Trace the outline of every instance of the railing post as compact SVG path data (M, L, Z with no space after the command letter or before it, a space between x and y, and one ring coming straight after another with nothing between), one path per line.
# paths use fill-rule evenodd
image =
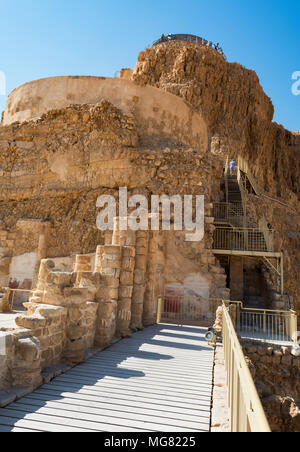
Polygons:
M291 313L290 323L291 335L290 337L292 341L293 341L295 345L298 345L297 328L298 330L297 323L297 315L293 313Z
M247 431L254 432L270 432L270 428L251 374L245 359L245 357L237 336L230 316L224 302L223 305L223 339L225 364L228 386L228 402L230 413L230 432L243 432Z
M162 297L160 297L158 298L157 313L157 323L158 325L161 321L162 311L162 306L163 302Z
M283 257L283 253L281 253L280 264L281 281L281 295L284 295L284 266Z
M266 328L266 311L264 311L263 316L263 330L265 338L266 338L266 331L267 333Z

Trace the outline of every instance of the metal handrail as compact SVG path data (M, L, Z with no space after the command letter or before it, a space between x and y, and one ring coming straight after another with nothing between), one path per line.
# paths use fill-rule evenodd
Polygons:
M253 176L248 164L243 158L239 156L238 159L238 168L246 174L249 181L252 186L252 187L257 195L261 195L262 192L261 191L256 181L254 176Z
M227 375L228 397L228 402L230 413L230 428L231 432L271 432L271 430L249 369L230 316L224 302L223 307L223 339L225 362L225 366Z
M215 223L223 222L224 223L230 224L234 227L243 227L244 223L244 208L241 202L221 202L213 204L213 216L215 220Z
M217 42L216 44L212 42L198 36L189 34L168 34L167 36L163 35L157 40L150 44L149 47L156 46L156 45L172 41L181 41L198 43L212 48L218 52L226 59L226 57L221 46Z
M274 248L273 243L273 239L274 231L272 230L265 231L258 228L217 227L214 233L214 249L226 250L249 251L258 251L273 252ZM265 240L265 234L268 234L269 239L267 243Z
M223 302L229 304L234 303L230 300L224 300L220 298L209 298L197 296L182 295L180 296L165 296L167 297L159 296L157 302L157 323L161 323L161 321L171 321L180 325L181 325L187 322L195 322L203 324L208 322L210 327L215 322L215 315L217 308L222 306ZM206 305L208 308L208 312L202 312L201 308ZM236 300L236 304L241 303Z
M239 335L243 336L250 333L249 338L254 340L257 339L260 341L268 342L291 342L297 345L298 343L297 320L297 315L296 311L290 310L271 309L259 308L249 308L244 306L242 302L226 301L226 303L235 304L236 306L236 329Z

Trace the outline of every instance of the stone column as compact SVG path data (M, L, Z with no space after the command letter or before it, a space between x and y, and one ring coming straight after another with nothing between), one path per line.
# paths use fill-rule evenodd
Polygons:
M136 232L130 229L124 230L119 230L120 222L126 219L121 217L116 217L114 220L114 224L113 241L114 245L120 245L122 249L122 260L120 278L120 282L118 303L116 337L127 337L131 335L130 327L131 317L131 310L133 286L133 275L135 263Z
M48 286L47 281L50 274L52 270L54 270L55 266L54 262L49 259L42 259L40 263L39 271L36 288L31 294L29 301L31 303L44 303L47 290L48 290Z
M35 274L33 282L33 288L36 283L38 278L40 266L42 260L47 258L48 238L50 226L50 223L42 223L40 226L40 230L38 247L37 258L37 263L35 269Z
M131 310L131 329L135 331L139 329L143 329L143 309L144 297L146 285L146 275L147 265L148 249L149 231L137 231L136 236L136 254L134 274L134 280L132 301Z
M143 321L144 326L153 325L156 321L156 303L155 290L157 274L156 275L157 263L158 245L159 231L151 231L149 235L148 262L147 260L147 278L145 294L144 298Z
M107 347L110 343L116 331L117 304L118 302L120 277L121 261L121 247L117 245L117 246L112 245L110 246L98 246L96 251L95 268L95 272L101 273L101 286L96 295L96 300L99 304L95 340L95 345L103 347Z
M84 272L91 272L92 268L91 259L91 255L76 255L75 263L74 268L74 272L77 273L75 285L75 287L79 287L81 280L83 271Z
M134 246L122 246L122 258L120 278L119 295L118 301L117 318L116 337L130 337L131 335L130 327L131 319L131 309L133 289L134 270L135 262L135 255L136 251Z

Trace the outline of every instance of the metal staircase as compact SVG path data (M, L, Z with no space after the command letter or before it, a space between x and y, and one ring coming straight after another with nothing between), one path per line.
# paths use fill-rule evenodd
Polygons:
M253 193L260 197L262 193L245 160L239 157L237 167L234 172L230 172L230 167L229 158L227 158L224 171L225 187L225 194L226 202L214 204L213 213L216 228L214 234L214 254L220 256L226 256L235 255L261 258L270 272L276 276L280 292L283 296L283 253L275 251L274 242L274 231L270 229L264 216L263 216L258 225L253 223L250 228L246 205L247 193ZM272 263L275 258L274 264Z

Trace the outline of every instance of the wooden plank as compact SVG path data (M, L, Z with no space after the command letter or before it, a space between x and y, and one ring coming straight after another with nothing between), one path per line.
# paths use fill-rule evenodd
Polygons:
M210 410L211 402L210 400L200 400L196 403L192 404L188 404L184 402L180 399L175 399L171 400L168 398L162 396L154 398L145 396L141 397L132 395L118 391L109 392L101 390L96 391L92 389L87 388L82 388L74 393L70 392L72 388L68 386L63 386L53 385L48 387L46 385L42 387L42 390L47 390L47 392L51 391L57 394L63 394L67 393L72 394L77 394L85 397L86 395L91 396L95 398L101 398L101 401L106 401L110 403L117 400L136 402L140 403L141 402L149 404L154 406L159 405L163 405L167 407L184 409L188 407L189 410Z
M10 426L11 429L16 428L26 428L43 432L90 432L93 430L87 429L83 429L78 427L66 426L58 424L48 423L38 419L33 421L29 419L23 419L24 413L23 413L21 418L9 417L8 413L4 416L0 415L0 427L6 426Z
M157 417L171 419L185 420L198 423L200 421L205 423L210 417L209 410L205 412L197 411L192 412L180 410L174 412L165 410L163 406L159 408L155 406L147 406L146 408L137 404L132 404L129 402L125 402L118 404L98 402L92 398L89 400L82 400L77 398L64 396L61 400L56 400L55 397L47 396L44 394L38 394L34 393L29 396L22 398L22 403L25 403L29 405L36 405L40 403L48 406L65 405L67 410L71 406L79 407L84 410L88 410L91 408L106 411L111 411L129 414L134 414L136 420L136 415L143 415L151 417Z
M176 368L172 373L172 369L168 370L164 368L157 367L154 365L143 366L143 364L139 365L132 365L124 363L110 362L103 361L102 363L91 362L87 362L85 366L79 365L72 370L91 369L90 370L96 369L99 373L102 369L108 370L109 368L114 371L120 372L130 372L135 371L138 373L148 374L154 377L162 374L171 379L175 381L180 380L182 381L182 377L186 379L193 384L193 382L197 383L200 379L205 379L212 374L214 368L204 369L202 371L201 366L195 366L195 371L193 375L187 369L183 372L176 372ZM199 372L196 372L197 367Z
M119 378L113 375L112 376L108 370L106 376L99 375L97 372L73 372L64 377L76 382L82 382L84 379L85 384L110 385L114 385L121 380L121 384L133 386L138 389L141 387L149 387L153 389L153 384L158 391L163 391L167 390L170 392L174 392L178 393L180 389L180 393L189 396L196 395L200 393L211 392L212 383L208 380L206 382L202 382L198 385L194 387L190 386L182 388L182 385L173 383L168 386L167 382L167 378L162 375L162 381L157 382L153 383L153 380L144 379L143 381L134 379L126 379L122 377ZM61 376L61 380L63 380L64 376Z
M147 362L133 362L129 360L117 360L109 359L105 358L100 360L93 359L86 361L86 366L81 364L75 368L78 369L84 369L90 367L97 367L98 369L104 366L111 366L115 368L121 368L123 367L131 369L134 368L139 370L141 369L145 372L149 371L157 373L162 371L166 375L173 375L181 377L184 376L192 377L198 379L199 376L206 376L208 372L213 372L213 366L207 367L200 365L195 365L195 363L193 367L188 367L183 365L181 369L178 369L178 366L171 366L155 364Z
M163 374L162 372L157 374L148 372L141 372L143 375L136 376L126 369L116 369L112 367L105 367L100 370L87 368L84 370L73 369L68 374L69 377L76 376L79 380L81 375L88 380L100 382L106 380L116 381L117 380L124 380L136 383L142 382L144 384L148 382L151 384L159 384L164 387L164 386L178 388L178 386L182 388L182 382L183 378L171 378L167 375ZM192 393L199 390L207 388L212 386L211 376L213 375L210 371L210 375L197 379L199 380L192 380L186 377L184 387ZM165 385L167 381L169 381L169 385Z
M1 426L0 424L0 432L6 432L4 433L13 432L20 432L31 433L36 432L34 433L43 432L40 430L36 430L23 428L19 428L7 426Z
M82 389L87 390L93 393L96 392L102 394L113 395L117 392L122 394L126 396L130 396L136 398L143 398L147 397L148 399L157 400L161 400L174 403L179 402L191 405L196 405L201 403L201 399L193 398L181 397L176 394L174 395L169 395L168 390L163 393L157 393L154 387L152 392L146 391L136 391L134 388L128 389L121 388L118 384L114 387L107 388L103 386L97 384L92 386L81 384L83 385L79 385L73 382L57 380L56 378L55 383L55 388L59 387L64 390L69 389L77 390L77 392L81 392Z
M48 390L41 388L30 395L30 397L45 400L50 400L61 401L66 399L76 403L80 401L89 405L98 404L107 406L114 405L117 407L136 407L138 408L152 411L154 409L162 412L180 414L181 416L186 414L192 416L201 416L203 411L205 414L210 411L210 403L199 405L195 408L184 407L164 404L154 403L145 401L135 400L131 398L111 398L101 397L101 395L93 395L86 393L65 392L50 390Z
M97 389L98 387L110 389L110 388L115 389L116 387L128 391L133 391L137 393L154 393L164 395L167 393L178 398L191 399L199 399L204 397L209 398L211 397L211 393L212 387L208 385L196 388L192 391L188 392L183 389L181 385L169 387L167 385L163 386L159 386L151 382L145 382L121 380L108 377L103 378L99 380L96 378L92 378L87 375L67 374L69 375L63 375L57 378L55 382L66 384L70 383L77 386L80 385L88 386Z
M168 432L170 427L178 429L178 427L183 430L190 429L204 431L209 429L209 422L201 420L197 422L190 422L183 419L178 420L158 417L159 416L152 417L141 415L138 418L127 413L126 416L122 413L110 412L92 408L90 407L88 411L84 410L83 407L77 406L70 407L70 406L62 404L48 404L46 405L39 403L34 406L19 401L10 405L7 409L16 410L22 410L29 413L36 409L35 413L62 417L64 419L74 419L82 421L82 420L96 423L98 425L107 425L108 430L111 425L117 425L137 428L142 430L145 429L153 431L161 431Z
M108 425L104 423L75 418L75 417L68 418L64 412L61 413L57 412L51 414L45 414L44 411L40 412L30 412L23 410L19 410L12 407L13 404L8 407L2 410L0 420L0 426L3 422L4 416L6 416L12 419L18 420L39 421L45 422L49 424L53 424L56 426L67 428L76 428L93 431L99 432L103 432L107 431ZM119 432L128 431L137 431L135 432L144 431L152 431L147 429L143 430L142 428L129 427L118 425L111 424L109 427L109 431ZM32 429L34 426L32 423Z

